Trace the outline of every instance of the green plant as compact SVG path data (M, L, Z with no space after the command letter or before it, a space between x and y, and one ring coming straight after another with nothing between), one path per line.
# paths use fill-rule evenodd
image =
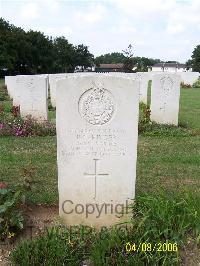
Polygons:
M149 106L148 106L142 102L141 102L139 106L139 123L138 127L139 133L140 133L145 130L146 127L151 123L150 116L151 112Z
M199 79L193 84L193 88L200 88L200 79Z
M13 106L10 111L9 113L4 110L4 107L0 109L0 136L15 136L20 137L41 136L45 136L47 135L54 136L56 133L55 125L47 121L43 122L44 123L39 123L34 119L30 116L28 116L25 118L20 117L19 111L19 107L17 106Z
M48 100L48 110L51 111L55 111L56 109L57 108L53 107L50 100Z
M139 133L143 135L144 136L166 136L177 137L181 137L192 136L193 132L193 131L182 125L178 126L163 124L158 124L153 122L153 123L146 124L141 126L140 124L139 127Z
M86 259L93 265L177 265L181 262L180 251L187 241L188 237L195 239L198 245L200 237L200 197L186 192L182 195L178 194L156 195L155 196L145 195L136 198L134 205L130 207L133 213L132 219L126 223L108 228L102 228L99 232L92 228L76 227L78 228L54 227L47 231L46 235L37 238L32 241L30 240L21 243L12 254L12 261L14 264L27 265L81 265ZM162 247L173 246L173 251L167 251ZM136 248L132 250L127 249L127 244L129 243Z
M35 166L34 168L31 162L28 165L22 168L22 177L16 185L12 187L8 187L8 185L4 183L0 183L0 240L13 237L19 231L24 228L24 218L23 213L21 210L21 205L25 203L26 199L26 192L31 190L36 182L35 179Z
M41 265L45 266L62 265L81 265L81 263L84 259L86 251L87 251L86 242L79 240L79 238L75 239L70 234L70 230L66 228L55 227L47 230L46 235L37 238L32 241L28 240L20 244L16 250L12 254L12 260L15 264L22 265Z
M7 87L5 85L1 85L0 88L0 101L4 101L9 100L8 92L7 91Z
M19 230L23 229L24 225L24 218L21 211L20 212L20 208L22 197L22 190L18 189L8 188L6 184L1 183L0 192L0 240L5 240L5 239L13 237Z

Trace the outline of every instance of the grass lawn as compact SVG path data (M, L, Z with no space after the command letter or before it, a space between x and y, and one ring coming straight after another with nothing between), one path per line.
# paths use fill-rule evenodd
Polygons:
M181 89L180 108L179 119L179 123L184 124L192 128L199 129L200 129L200 88L187 89L183 88Z
M184 189L187 187L192 191L200 193L200 148L200 136L192 137L171 137L162 137L158 138L154 137L147 137L139 136L136 191L138 195L146 192L150 193L159 192L162 187L165 190ZM2 137L0 140L1 153L0 154L0 160L1 164L0 171L1 180L8 182L12 184L19 181L23 178L24 170L33 168L34 178L36 182L35 186L27 199L34 203L45 203L49 204L58 202L57 183L56 154L56 137L50 137L21 138L9 137Z
M75 247L67 239L68 232L62 233L59 228L53 228L51 233L28 243L22 241L22 246L16 249L13 259L17 265L82 265L83 259L88 252L88 242L90 246L90 259L97 265L122 265L128 260L127 265L160 265L165 262L161 265L178 265L178 254L170 252L153 253L135 252L128 255L123 253L122 245L129 241L137 243L148 241L154 243L167 241L178 244L181 250L181 260L185 261L185 265L198 265L200 260L198 247L196 243L200 242L199 228L200 194L200 89L181 89L179 125L187 125L188 131L196 134L176 134L176 128L172 137L164 131L157 135L140 134L138 144L137 176L136 183L137 208L133 222L133 231L121 235L117 233L105 235L102 239L97 235L89 235L89 239L82 241L77 234L74 241ZM31 191L27 192L27 199L30 204L58 204L56 150L56 136L46 136L44 137L0 137L0 180L13 185L22 182L25 177L30 178L34 183ZM0 102L8 112L11 107L11 101ZM49 110L49 119L55 123L55 111ZM179 133L184 129L179 128ZM142 197L145 193L148 196ZM41 264L44 260L46 264Z
M1 86L5 84L4 79L0 79L0 86Z
M171 137L163 135L158 137L152 136L139 136L138 151L137 173L136 192L139 195L146 192L151 193L157 192L161 189L166 190L178 189L178 190L187 188L196 192L200 192L200 134L196 136L182 137ZM25 169L33 169L33 178L36 182L28 197L31 203L44 203L51 204L58 203L57 180L56 153L56 137L48 137L21 138L13 137L0 137L0 144L1 149L0 158L0 180L13 184L20 181L24 174ZM186 124L190 128L200 130L200 89L181 89L180 112L179 120L180 124ZM49 111L49 116L50 120L55 121L55 111ZM8 111L12 102L2 102Z

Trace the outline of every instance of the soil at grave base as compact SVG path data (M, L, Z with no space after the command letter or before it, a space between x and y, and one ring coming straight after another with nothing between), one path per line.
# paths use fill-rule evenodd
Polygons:
M10 266L11 264L9 260L9 254L22 240L27 239L31 239L36 236L43 234L45 228L51 227L58 223L59 223L58 206L34 205L35 206L30 206L26 208L25 214L26 220L26 226L24 231L11 243L0 243L0 266ZM182 260L181 266L196 266L200 265L200 249L191 241L184 246L180 253ZM89 262L84 265L90 265Z
M45 230L45 228L51 227L56 224L59 220L58 210L58 206L52 205L54 206L42 205L32 205L34 206L29 206L25 208L23 208L24 210L25 218L26 222L25 225L25 229L11 242L12 241L4 242L0 242L0 266L4 266L11 265L9 261L9 256L11 252L22 240L27 239L31 239L36 236L43 234Z
M181 249L180 255L182 259L182 261L181 266L199 266L200 264L200 247L197 246L194 242L195 241L188 241L188 242L182 250Z

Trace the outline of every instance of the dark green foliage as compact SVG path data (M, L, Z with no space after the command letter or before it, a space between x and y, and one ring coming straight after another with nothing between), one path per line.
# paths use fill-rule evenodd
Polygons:
M159 59L155 59L143 57L134 57L134 60L135 64L137 67L136 71L143 72L144 72L148 71L148 67L150 67L157 63L159 63L162 61Z
M6 184L2 183L0 183L0 240L5 240L5 239L13 237L19 230L23 229L24 225L24 218L21 211L20 210L20 205L22 202L22 191L19 189L8 188Z
M125 57L123 53L115 52L111 53L110 53L99 56L95 58L95 61L96 65L103 64L111 64L124 63Z
M188 60L186 64L188 68L192 67L193 71L200 72L200 45L197 45L194 50L192 54L191 59Z
M140 102L139 109L140 110L139 117L139 123L144 124L149 124L150 122L150 113L151 115L150 107L142 102Z
M135 65L134 59L133 55L134 55L133 51L133 47L130 43L127 49L123 51L125 57L124 62L124 68L125 72L133 72L133 69Z
M77 46L70 44L65 37L58 37L54 39L45 35L41 32L31 30L27 32L8 23L4 19L0 18L0 76L6 75L23 74L51 73L66 72L73 72L74 68L78 65L84 68L93 65L93 55L88 51L88 47L82 44Z
M124 54L122 53L114 52L112 53L111 53L99 56L95 58L95 62L97 65L102 64L110 64L114 63L115 64L120 63L124 63L126 58ZM148 71L148 67L160 62L160 60L158 59L154 59L142 57L133 57L133 61L135 66L137 67L136 71Z
M9 99L9 98L6 86L5 85L1 85L3 86L0 86L0 102L3 101L8 101Z
M190 70L188 69L192 68L193 62L192 58L191 60L190 58L186 63L187 70Z
M49 98L48 101L48 110L51 111L55 111L56 109L57 108L53 107L51 102Z
M197 81L193 84L193 88L200 88L200 79L197 80L199 81Z

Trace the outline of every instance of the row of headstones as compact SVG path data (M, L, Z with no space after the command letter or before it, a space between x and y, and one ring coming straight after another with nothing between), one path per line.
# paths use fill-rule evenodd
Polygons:
M134 75L130 74L75 74L68 75L63 78L56 78L55 86L56 102L57 158L58 172L59 208L60 216L67 225L75 225L80 224L98 227L103 226L109 226L126 220L129 216L127 207L135 196L136 165L137 157L139 103L143 94L146 102L148 81L152 78L152 102L151 109L153 117L159 120L161 115L164 122L177 123L181 76L174 74L157 74L150 78L148 73L139 73ZM22 92L24 99L19 102L21 107L27 101L41 102L41 94L46 102L47 96L46 77L35 77L38 83L27 77L21 85ZM31 96L37 89L36 97ZM51 84L52 76L48 76ZM29 93L25 90L30 87ZM43 93L39 92L43 87Z
M41 120L48 120L48 89L50 88L51 105L56 108L56 102L57 80L73 77L74 78L84 76L96 77L104 75L105 76L115 76L124 77L139 81L139 102L147 103L148 84L149 80L152 80L151 102L151 120L160 123L178 125L178 117L180 89L180 81L192 85L199 77L199 72L184 72L177 75L168 73L139 72L137 73L121 73L117 72L115 73L108 73L104 74L98 73L81 73L71 74L67 73L61 74L27 75L13 76L5 76L5 83L7 86L8 92L13 101L13 106L20 106L20 111L22 118L31 115L34 119Z
M109 226L127 221L130 215L130 206L135 196L136 167L137 157L139 102L144 92L146 102L147 88L147 84L150 78L147 74L141 73L136 75L141 75L141 79L133 78L131 74L117 74L84 75L58 80L56 84L56 119L57 141L58 184L59 194L59 213L65 224L69 226L79 224L98 227ZM178 116L181 76L174 74L165 74L157 74L152 77L152 108L151 110L153 119L163 122L177 124Z

